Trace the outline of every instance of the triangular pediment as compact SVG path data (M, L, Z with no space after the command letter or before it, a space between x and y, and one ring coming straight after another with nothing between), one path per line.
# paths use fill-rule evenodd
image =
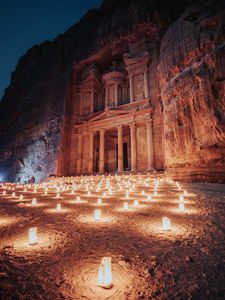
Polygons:
M116 109L112 109L106 108L105 111L96 116L88 121L89 123L92 122L105 119L115 117L120 115L124 115L129 114L137 110L136 109L136 108L131 110L127 110L123 109L123 110Z

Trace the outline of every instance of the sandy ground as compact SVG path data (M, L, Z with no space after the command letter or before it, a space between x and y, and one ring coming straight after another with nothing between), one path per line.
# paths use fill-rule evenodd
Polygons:
M4 188L0 186L0 299L89 299L93 300L110 299L198 299L211 300L225 299L225 185L215 184L182 184L182 189L188 191L185 201L186 212L180 212L178 208L179 196L182 192L171 182L161 181L157 189L158 195L147 201L147 194L152 194L154 185L153 178L145 186L146 175L132 179L136 184L136 189L130 193L130 199L125 199L126 182L129 177L111 179L112 195L102 197L102 193L108 191L103 184L101 192L94 191L98 182L93 182L92 194L88 195L83 186L79 186L72 196L69 189L60 193L60 199L56 199L56 189L52 187L46 197L42 188L35 193L30 188L26 193L21 186L12 190L7 190L7 194L3 195ZM101 259L109 255L112 259L113 288L107 291L96 285L98 270ZM39 243L33 247L28 244L27 232L30 227L37 227ZM172 225L171 231L162 231L162 216L170 217ZM93 213L96 208L100 208L102 212L102 221L94 221ZM63 210L57 213L54 206L61 202ZM35 197L39 200L37 206L32 206L30 200ZM129 202L129 211L123 210L123 201ZM133 207L134 199L139 199L139 207ZM102 198L102 205L96 205L97 198ZM81 196L81 203L76 203L77 195ZM123 191L114 183L118 182L122 185ZM18 200L20 194L24 194L24 200ZM11 197L12 192L16 192L16 197ZM145 195L141 194L144 189Z

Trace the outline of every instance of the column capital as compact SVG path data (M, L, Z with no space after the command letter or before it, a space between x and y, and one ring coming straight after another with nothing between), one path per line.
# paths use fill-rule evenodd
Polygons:
M74 134L78 137L82 136L82 133L80 132L78 132Z
M105 128L100 128L99 130L100 134L104 134L106 130Z
M148 72L149 68L149 65L145 65L143 69L145 71L143 72Z
M134 122L130 123L129 124L130 129L131 128L135 128L136 127L136 123Z
M149 119L145 120L145 124L152 124L153 123L153 119L150 117Z
M120 124L115 126L117 127L115 128L119 129L123 127L123 126L124 125Z

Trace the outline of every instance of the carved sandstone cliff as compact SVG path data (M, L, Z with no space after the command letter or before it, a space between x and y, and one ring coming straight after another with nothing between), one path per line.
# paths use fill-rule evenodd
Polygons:
M176 175L176 177L183 179L220 181L224 180L225 164L225 47L225 13L224 8L215 5L211 1L202 5L196 5L187 10L176 22L169 27L162 40L158 70L164 113L165 164L168 172Z
M46 42L29 50L20 60L0 105L0 171L4 179L17 180L19 176L23 181L34 175L37 180L42 180L52 173L56 173L57 169L60 140L64 139L63 146L67 154L69 146L66 135L62 136L62 126L65 113L69 116L72 90L72 65L86 58L108 52L113 53L114 49L124 45L123 41L128 40L144 31L149 35L153 58L152 73L150 79L150 92L152 105L155 111L154 119L155 159L156 164L164 158L166 168L176 175L184 170L186 174L193 174L195 179L203 179L211 173L210 180L224 178L224 99L225 95L224 80L224 8L223 1L191 1L139 0L106 0L99 10L92 10L63 35L58 36L53 42ZM204 3L201 5L189 8L194 3ZM66 132L69 136L70 127ZM64 122L64 129L68 126Z

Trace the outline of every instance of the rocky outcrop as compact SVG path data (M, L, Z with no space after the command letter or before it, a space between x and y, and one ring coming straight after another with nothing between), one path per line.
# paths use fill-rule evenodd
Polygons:
M73 63L77 64L85 58L102 55L107 58L114 55L114 50L124 46L123 40L132 39L133 34L137 36L144 32L151 37L154 48L154 62L153 71L150 80L154 88L150 89L152 103L156 113L154 119L154 132L162 137L162 141L156 140L156 154L159 146L164 148L166 168L177 176L180 171L185 169L185 174L197 172L195 177L202 179L204 174L217 174L216 181L221 176L224 163L224 63L224 27L222 1L209 1L209 5L202 1L187 0L181 1L151 0L106 0L99 10L91 10L74 26L51 42L46 42L29 50L20 60L11 81L0 104L0 172L5 180L16 180L20 177L22 182L33 176L39 181L56 172L57 168L60 139L64 141L65 153L69 145L66 136L62 136L62 125L70 131L69 124L63 122L65 114L70 115L72 84L72 67ZM183 12L194 3L204 3L203 7L198 5ZM164 132L162 136L161 123L164 123ZM163 159L160 153L160 166Z
M163 37L161 44L160 56L158 70L164 114L164 126L165 160L166 168L168 172L174 174L176 178L181 179L220 181L225 180L225 67L225 16L224 3L221 2L221 6L211 2L200 5L196 5L190 8L173 24L169 28Z

